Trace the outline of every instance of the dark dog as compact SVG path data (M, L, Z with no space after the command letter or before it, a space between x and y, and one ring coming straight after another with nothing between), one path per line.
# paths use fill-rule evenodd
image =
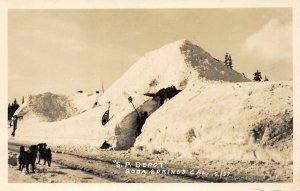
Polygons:
M39 149L37 145L31 145L28 151L25 151L24 145L20 147L19 164L20 165L19 168L22 172L23 169L25 165L26 166L26 170L29 174L29 165L31 165L32 169L32 173L35 173L35 164L37 156L38 151Z
M41 143L37 145L39 148L39 159L37 163L38 164L40 163L40 159L44 159L44 165L45 165L47 161L49 168L51 165L52 155L51 150L49 147L47 150L47 144L45 143Z
M49 148L45 150L47 151L45 153L46 157L46 160L48 164L49 168L51 166L52 156L51 149Z
M44 166L46 161L46 157L45 156L47 144L45 143L40 143L38 144L37 145L39 149L39 153L38 157L39 157L37 164L39 164L42 157L43 160L44 158Z
M23 171L22 170L26 164L26 162L27 152L25 152L25 148L24 146L20 146L20 153L18 158L19 162L19 170Z

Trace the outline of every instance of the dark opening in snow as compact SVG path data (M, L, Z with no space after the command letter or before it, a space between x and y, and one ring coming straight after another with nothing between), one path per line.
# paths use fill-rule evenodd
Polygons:
M108 149L112 148L112 146L115 140L115 136L111 136L108 140L104 141L101 146L100 149Z
M155 100L159 102L160 106L161 105L167 100L172 98L180 92L182 90L177 90L175 86L171 86L171 87L164 88L155 93L146 93L143 95L151 97Z
M137 137L139 136L142 130L143 125L147 122L147 117L149 116L154 112L167 100L172 98L180 92L182 90L177 90L174 86L170 86L172 87L164 88L155 93L147 93L143 95L145 95L153 98L146 101L140 106L137 109L138 112L140 116L138 116L137 112L133 111L123 118L123 120L118 124L116 128L115 133L117 140L115 149L120 150L124 150L128 149L133 146L135 142Z

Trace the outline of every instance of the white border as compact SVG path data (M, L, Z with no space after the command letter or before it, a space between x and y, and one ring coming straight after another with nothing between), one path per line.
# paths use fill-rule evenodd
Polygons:
M300 76L296 75L300 73L299 63L300 59L299 43L300 41L300 0L207 0L116 0L63 0L59 1L55 0L0 0L0 81L1 79L0 88L1 88L0 95L1 98L0 103L1 112L0 113L0 125L1 129L0 134L0 191L5 190L20 190L24 191L43 190L70 190L74 191L81 190L97 191L102 190L144 190L203 190L207 191L214 190L231 190L229 191L254 190L273 191L277 190L300 191L300 157L299 136L300 130L298 129L299 125L300 109L299 105L300 93ZM147 8L151 9L158 8L260 8L258 7L269 8L293 8L293 75L294 120L294 170L293 183L205 183L187 184L183 183L143 184L136 183L134 184L118 183L86 184L33 184L25 184L7 183L7 129L7 106L8 95L7 84L8 80L7 59L7 10L10 9L106 9L111 8L115 9L126 8Z

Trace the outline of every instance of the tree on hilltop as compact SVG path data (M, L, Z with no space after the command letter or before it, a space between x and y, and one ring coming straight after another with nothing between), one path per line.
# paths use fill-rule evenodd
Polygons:
M226 53L225 55L225 59L224 63L227 67L228 69L228 66L231 70L233 67L231 56L229 53Z
M264 81L269 81L269 80L265 74L265 78Z
M258 68L257 71L253 74L254 76L254 80L257 81L261 81L262 80L261 73L262 72L259 72Z
M11 103L13 104L8 104L8 120L10 120L14 114L17 109L19 108L19 104L17 102L16 97L13 102Z

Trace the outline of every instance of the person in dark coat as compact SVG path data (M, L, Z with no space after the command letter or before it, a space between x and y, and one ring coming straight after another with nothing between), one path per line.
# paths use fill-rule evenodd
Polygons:
M14 136L15 136L15 132L17 128L17 126L18 116L16 115L14 115L11 120L13 121L11 121L13 125L13 131L11 135Z
M138 116L137 119L137 126L138 124L136 131L136 136L139 136L141 133L142 127L144 124L149 115L147 112L144 112L142 116Z

